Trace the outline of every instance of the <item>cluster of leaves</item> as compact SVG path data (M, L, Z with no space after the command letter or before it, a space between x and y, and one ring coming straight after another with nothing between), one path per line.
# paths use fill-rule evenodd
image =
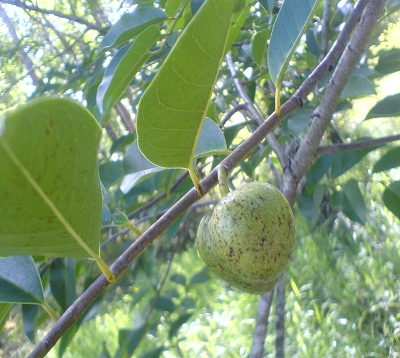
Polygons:
M66 310L92 280L84 263L70 258L47 260L39 256L92 256L107 275L102 261L97 255L100 237L96 234L103 224L104 238L111 233L102 246L107 261L124 251L134 237L126 231L141 232L129 220L136 219L138 226L145 228L159 217L192 187L192 181L199 188L196 172L205 177L231 151L232 151L261 124L252 116L235 83L236 78L241 80L249 98L264 118L274 111L276 98L285 103L322 58L322 42L334 42L347 15L346 6L333 1L329 37L325 40L321 34L323 3L305 1L306 7L287 0L278 15L273 1L225 1L218 16L213 12L216 1L176 0L162 1L132 1L133 10L125 13L107 32L96 49L89 51L77 66L72 66L62 87L39 85L35 94L78 92L84 83L85 106L92 114L79 105L64 99L40 100L8 115L0 128L0 161L8 165L0 167L0 179L2 183L0 208L7 214L0 218L0 255L31 254L36 258L16 256L0 259L0 282L6 289L0 292L2 302L39 304L53 316ZM210 279L206 271L176 272L169 277L156 269L158 260L172 259L177 247L170 244L179 230L194 231L196 220L181 218L168 229L166 247L160 242L131 264L139 290L128 290L133 308L143 300L149 304L147 314L136 322L134 328L119 330L117 357L132 355L141 341L143 346L154 345L151 351L140 353L157 356L175 344L179 353L179 328L192 318L198 308L192 286ZM386 172L399 166L399 147L394 147L381 156L364 183L359 181L359 173L349 175L368 153L378 148L380 143L361 140L332 125L326 133L326 144L344 145L352 139L355 150L337 153L326 147L319 147L318 158L309 171L298 204L299 210L313 225L327 218L334 220L339 211L354 222L365 224L371 215L366 208L366 191L376 173ZM375 53L371 49L365 52L366 61L361 61L350 77L336 108L335 117L339 120L352 110L356 98L373 94L380 79L400 70L398 48ZM329 81L329 73L300 109L287 117L275 131L275 137L287 152L294 150L304 137L311 123L311 117ZM278 161L268 144L262 142L229 176L234 186L249 180L275 180L279 187L284 168L277 168ZM364 120L399 116L398 93L382 99L367 113ZM400 184L388 175L382 199L387 208L400 219ZM28 337L33 340L35 331L45 318L36 306L23 306L23 316ZM93 311L88 310L64 335L59 350L61 356L82 323ZM101 185L97 178L95 153L99 146L100 129L95 119L107 130L109 137L102 140L98 157ZM113 107L123 117L119 106L128 109L137 121L137 134L131 122L117 119ZM5 325L12 303L1 303L0 325ZM389 13L399 8L395 0L386 5ZM67 121L67 128L53 124L56 117ZM228 50L236 72L223 59ZM169 170L165 168L184 168L189 170L190 178L183 175L181 170ZM229 111L242 113L243 120L227 115ZM43 77L50 84L57 75L48 73ZM297 296L296 276L293 272L292 288ZM30 242L36 234L39 238L33 249ZM43 293L42 286L50 288L48 298ZM13 194L11 210L6 199ZM161 337L152 341L145 333ZM167 335L159 332L160 320ZM25 239L15 243L15 234ZM27 112L33 120L26 125ZM128 234L128 240L114 239ZM188 63L186 52L194 55ZM145 206L154 199L158 205ZM101 304L101 295L92 307ZM25 224L35 216L35 224ZM172 257L162 254L163 250L172 253ZM34 278L27 281L25 271ZM140 217L147 210L148 217ZM54 236L61 242L53 243ZM49 203L58 203L54 209Z

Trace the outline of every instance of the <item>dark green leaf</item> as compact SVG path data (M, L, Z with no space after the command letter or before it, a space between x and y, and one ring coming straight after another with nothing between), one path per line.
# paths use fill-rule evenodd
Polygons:
M365 119L366 120L373 118L394 117L400 116L400 93L386 97L382 100L377 103L368 113Z
M386 206L396 217L400 219L400 181L395 181L390 184L385 190L383 194L383 201Z
M172 312L175 310L175 305L171 298L166 296L160 296L155 303L154 308L160 311L166 311L171 313Z
M275 2L275 0L259 0L258 2L260 3L267 12L267 13L271 14L272 12L273 7Z
M169 337L170 339L176 335L180 327L185 323L192 317L193 313L193 312L189 313L186 313L182 315L179 316L179 318L172 322L169 332Z
M346 184L343 190L344 195L343 196L343 205L342 209L344 214L351 220L356 222L360 222L361 224L365 224L366 220L366 208L363 196L360 190L358 185L358 181L354 179L350 179Z
M10 256L5 258L0 258L0 302L41 304L44 303L44 298L41 280L35 264L31 256Z
M314 31L311 29L309 29L306 34L306 42L308 51L312 53L312 54L316 56L320 56L321 51L320 50L319 44L317 42Z
M116 161L109 161L102 163L99 167L99 169L100 179L105 188L107 189L121 181L124 175L123 162L120 160Z
M196 273L191 277L190 281L190 285L203 283L209 281L210 279L210 277L208 273L208 268L206 267L205 266L202 270Z
M206 0L191 0L191 7L192 15L194 16L196 13L198 11L205 1Z
M308 190L312 190L314 187L322 178L327 172L332 163L334 156L333 154L325 154L318 158L312 166L310 170L307 175L307 182L306 186Z
M158 348L154 348L152 349L147 351L140 356L140 358L159 358L164 350L166 349L163 346Z
M343 152L333 154L333 159L331 167L331 172L333 179L339 176L351 168L361 160L365 155L371 151L379 147L377 145L376 147L372 147L360 150L354 150Z
M400 166L400 147L398 147L388 151L385 155L383 155L380 159L375 165L373 171L373 173L377 173L383 171L398 167Z
M140 34L143 31L152 25L158 24L167 19L167 17L163 9L152 7L138 7L130 13L123 14L119 20L113 25L100 44L97 55L98 56L124 43Z
M300 197L299 202L299 207L302 214L305 217L311 222L309 223L315 224L320 208L324 193L322 185L317 185L311 193L304 190Z
M172 275L171 274L170 281L181 285L184 286L186 285L186 279L185 275L177 273L176 273Z
M120 137L116 140L113 143L110 149L110 155L111 155L116 152L121 152L125 153L126 149L126 147L130 145L134 142L136 138L136 134L128 134Z
M37 314L39 310L39 305L23 304L22 307L22 312L23 324L25 333L30 341L35 344L35 337L36 325L35 323Z
M51 263L49 273L50 283L50 287L53 295L63 312L72 304L76 297L75 286L75 259L71 258L66 258L64 259L60 258L55 260Z
M252 40L252 56L255 63L260 67L261 67L265 64L266 60L265 58L267 50L267 41L269 38L271 32L270 28L266 28L266 29L261 30L256 33Z
M311 121L311 117L315 109L311 107L304 107L291 114L287 117L287 121L288 128L291 134L296 138L298 138L304 131L310 123Z

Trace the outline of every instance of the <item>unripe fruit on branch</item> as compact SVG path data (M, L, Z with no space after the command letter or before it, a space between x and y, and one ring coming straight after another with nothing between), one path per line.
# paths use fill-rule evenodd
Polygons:
M293 214L289 204L283 194L275 187L267 183L248 183L240 188L225 195L211 213L206 214L202 219L199 226L197 236L197 244L199 253L206 265L228 283L250 293L263 293L272 289L276 284L293 253L295 242L295 228Z

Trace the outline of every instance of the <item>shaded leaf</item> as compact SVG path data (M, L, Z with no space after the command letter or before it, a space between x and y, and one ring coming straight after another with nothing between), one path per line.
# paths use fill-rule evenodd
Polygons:
M0 256L28 254L34 255L53 256L88 257L92 255L71 234L71 227L89 249L98 254L101 224L102 198L97 163L97 150L101 135L101 128L91 114L79 104L67 98L43 98L33 101L5 116L3 131L0 135L0 218Z
M126 147L133 143L134 142L136 138L136 134L128 134L120 137L115 141L113 143L110 149L110 155L111 155L116 152L121 152L125 153L126 149Z
M271 14L272 12L273 7L275 2L275 0L259 0L258 2L260 3L267 12L267 13Z
M102 41L98 49L97 56L98 57L102 54L124 43L140 34L144 30L152 25L159 24L168 18L163 9L147 6L145 7L137 7L130 13L124 13L121 17L111 28Z
M383 201L386 206L396 217L400 219L400 181L395 181L390 184L385 190L383 194Z
M202 270L196 273L191 277L190 281L190 285L202 283L206 282L210 280L210 277L208 273L208 268L206 267L205 266Z
M352 98L357 97L361 95L376 94L375 88L374 87L367 77L357 74L353 74L349 79L346 84L341 93L340 98Z
M307 175L307 181L306 186L308 190L312 190L316 184L320 181L327 172L331 165L334 158L334 154L325 154L318 158L314 163L309 171Z
M160 30L156 25L152 25L139 34L135 40L130 44L120 49L110 62L104 74L102 81L99 86L97 92L96 101L97 107L95 113L97 120L101 123L115 104L121 97L130 83L135 77L137 72L152 55L150 49L160 36Z
M73 303L76 297L75 284L75 260L72 258L68 258L62 259L60 258L55 260L51 263L49 272L50 286L51 291L54 297L61 308L63 312Z
M161 354L165 349L163 346L162 347L154 348L150 350L147 351L140 356L140 358L157 358L161 356Z
M305 217L313 224L315 224L317 219L323 197L324 191L322 185L316 185L311 193L304 190L300 197L299 202L298 201L300 211L304 217Z
M120 160L116 161L108 161L101 164L100 163L99 169L99 173L101 182L104 186L107 189L116 184L123 178L124 174L123 166L123 162Z
M276 86L281 82L289 62L302 36L306 30L320 0L285 0L279 12L274 24L270 40L268 52L268 64L271 78Z
M186 285L186 279L185 275L177 273L176 273L172 275L171 274L170 281L181 285L184 286Z
M137 118L138 145L141 151L148 160L157 165L169 168L183 168L192 169L194 157L198 139L221 62L232 17L235 1L229 0L223 2L212 0L207 0L197 13L181 35L157 74L143 95L139 103Z
M347 217L353 221L358 222L365 225L366 219L366 208L363 195L360 190L358 185L358 181L354 179L350 179L346 184L343 190L344 196L343 194L343 199L342 208L343 212Z
M260 67L262 67L265 63L265 58L267 50L267 41L269 37L271 31L269 27L265 29L261 30L256 33L252 40L252 56L255 63Z
M365 119L366 120L373 118L393 117L400 116L400 93L386 97L382 100L377 103L368 113Z
M373 171L373 173L377 173L383 171L398 167L400 166L400 147L397 147L385 153L375 165Z
M205 156L221 154L226 154L227 147L224 135L219 127L215 122L208 118L205 118L198 140L194 156L197 158Z
M351 168L361 160L366 154L380 146L375 146L377 147L372 147L360 150L354 150L343 152L333 154L333 160L331 166L331 172L333 179L339 176Z
M166 311L171 313L172 312L175 310L175 305L171 298L166 296L160 296L155 303L154 308L160 311Z
M38 271L32 257L30 256L11 256L4 258L0 258L0 302L21 303L40 304L44 303L44 299L42 285Z
M176 320L172 322L170 328L169 333L169 337L170 339L176 335L180 327L185 323L192 317L193 313L193 312L189 313L184 313L184 314L179 316Z
M300 109L299 110L292 113L287 117L287 122L288 128L290 132L294 137L298 138L301 133L305 130L310 123L311 121L311 117L315 109L316 108L308 107L304 107Z
M35 337L36 325L35 323L37 314L39 310L39 305L23 304L22 307L22 312L23 324L25 333L29 340L33 343L35 343Z

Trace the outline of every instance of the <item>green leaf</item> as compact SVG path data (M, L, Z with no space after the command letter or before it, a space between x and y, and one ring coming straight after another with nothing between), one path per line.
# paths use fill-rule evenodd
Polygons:
M383 171L398 167L400 166L400 146L389 151L381 157L379 161L375 164L373 171L373 173L377 173Z
M127 147L132 144L135 140L136 138L136 134L128 134L120 137L116 140L113 143L110 149L110 155L111 155L116 152L120 152L125 153Z
M100 163L99 169L99 173L101 182L104 186L105 188L109 188L114 185L118 183L123 177L124 173L123 166L123 162L120 160L116 161L108 161L101 164Z
M219 1L213 0L207 0L193 18L181 35L160 69L140 100L137 117L138 146L145 157L151 162L159 166L170 168L188 168L192 178L198 188L193 168L193 161L198 140L221 63L236 1L232 0Z
M130 191L132 187L160 171L165 170L164 168L153 164L145 158L139 149L136 140L128 149L123 160L123 164L125 175L120 187L122 192L126 193ZM203 124L196 148L195 155L196 158L205 156L221 154L227 154L227 148L224 135L216 123L207 117Z
M370 81L366 77L361 75L356 74L351 76L343 89L341 93L340 98L352 98L357 97L361 95L376 94L375 88Z
M253 59L258 66L261 67L265 64L265 57L267 50L267 41L269 38L270 32L270 28L266 28L266 29L261 30L256 33L252 40L252 55Z
M37 329L35 322L39 309L38 305L24 304L22 306L22 312L23 324L25 333L29 340L33 343L35 343L35 337L36 327Z
M354 179L350 179L346 184L343 190L344 196L343 194L343 199L342 208L343 212L347 217L353 221L358 222L365 225L366 219L366 208L363 196L360 190L358 185L358 181Z
M97 150L101 135L101 128L91 114L79 104L66 98L46 98L33 101L7 115L4 121L4 126L0 132L0 219L0 255L30 255L84 257L95 256L99 251L102 205L102 198L97 163Z
M135 77L138 71L151 56L150 47L160 38L160 31L157 25L152 25L139 34L135 40L130 44L120 49L110 62L106 70L102 81L98 88L96 99L97 107L95 114L100 124L115 104L121 97L130 83Z
M320 0L285 0L279 12L272 30L268 52L268 63L271 79L277 87L282 80L289 62L302 36L306 30L311 19L319 4Z
M106 52L124 43L140 34L144 30L152 25L158 24L164 21L168 17L161 8L149 7L137 7L130 13L124 13L121 17L111 28L102 41L97 52L97 57Z
M10 256L5 258L0 258L0 302L21 303L40 304L44 304L44 299L42 285L38 271L32 257L30 256Z
M170 281L181 285L184 286L186 285L186 279L185 275L177 273L176 273L172 275L171 274Z
M386 206L396 217L400 219L400 181L395 181L397 182L392 182L385 190L383 194L383 201Z
M176 335L180 327L185 323L192 317L193 313L193 312L189 313L184 313L184 314L179 316L176 320L172 322L170 328L169 333L169 337L170 339Z
M307 190L304 190L300 197L299 202L299 208L303 216L307 218L312 224L315 224L317 219L324 193L322 185L316 185L311 193L307 192Z
M331 167L331 172L333 179L339 176L351 168L356 164L368 153L373 150L377 149L380 146L372 147L360 150L354 150L343 152L333 154L333 159Z
M306 183L307 190L312 190L327 172L332 163L334 156L333 154L325 154L320 157L315 161L307 175L307 185Z
M227 148L225 138L223 133L217 124L209 118L205 118L198 140L195 152L195 157L197 158L206 156L222 154L226 154Z
M51 263L49 272L50 286L51 291L54 297L61 308L63 312L72 304L76 297L75 282L75 260L72 258L60 258L55 260Z
M379 54L379 59L378 63L375 68L375 70L385 75L400 71L400 48L396 48L381 52Z
M140 357L141 358L156 358L160 357L162 352L165 350L164 346L160 347L159 347L151 349L143 353Z
M154 305L154 308L160 311L166 311L171 313L172 312L175 310L175 305L171 298L170 298L166 296L161 296L159 297L158 297Z
M0 302L0 334L2 330L8 319L11 309L13 306L13 304L9 303L4 303Z
M311 117L315 109L316 108L308 107L304 107L291 114L287 117L288 128L291 134L297 139L300 135L306 128L310 123L311 121Z
M210 277L208 273L208 268L205 266L202 270L196 273L191 277L190 281L190 285L202 283L206 282L210 280Z
M373 118L394 117L400 116L400 93L386 97L382 100L377 103L368 113L365 119L366 120Z
M267 12L269 14L271 14L275 1L276 0L259 0L258 2L260 3Z

